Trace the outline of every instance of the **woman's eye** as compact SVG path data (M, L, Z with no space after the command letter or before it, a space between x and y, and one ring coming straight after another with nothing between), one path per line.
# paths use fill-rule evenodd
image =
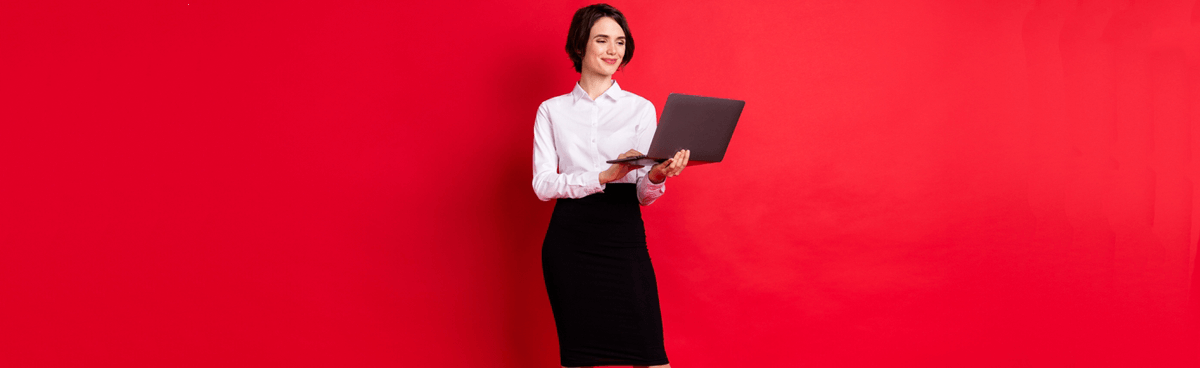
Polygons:
M598 40L595 42L600 43L604 43L606 42L602 40Z

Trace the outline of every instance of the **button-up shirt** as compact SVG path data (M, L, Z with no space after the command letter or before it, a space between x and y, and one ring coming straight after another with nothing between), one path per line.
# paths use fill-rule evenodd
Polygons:
M631 148L646 154L656 130L656 113L654 105L646 99L621 89L617 82L613 81L612 85L594 101L577 83L572 92L546 100L539 106L534 124L533 188L539 199L546 201L555 198L581 198L604 190L606 185L599 182L599 174L610 167L606 160L616 159ZM648 179L649 165L632 171L611 183L636 183L638 200L641 205L649 205L665 192L665 183L653 184Z

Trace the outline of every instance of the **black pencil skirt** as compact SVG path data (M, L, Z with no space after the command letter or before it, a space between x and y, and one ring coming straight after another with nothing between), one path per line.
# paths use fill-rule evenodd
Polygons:
M566 367L628 365L667 365L656 280L646 244L644 226L634 184L607 184L604 192L577 199L558 199L550 223L542 248L542 262L544 278L554 317L559 341L561 364Z

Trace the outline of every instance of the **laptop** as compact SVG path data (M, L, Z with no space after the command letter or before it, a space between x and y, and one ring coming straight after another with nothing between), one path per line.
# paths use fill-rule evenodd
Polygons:
M605 161L609 163L627 162L643 166L650 166L674 157L675 153L683 149L690 150L688 166L719 162L723 159L737 122L745 105L745 101L672 93L668 97L649 150L645 155Z

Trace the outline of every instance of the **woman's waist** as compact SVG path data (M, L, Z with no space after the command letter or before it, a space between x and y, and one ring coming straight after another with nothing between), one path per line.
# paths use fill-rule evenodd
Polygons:
M609 183L603 192L576 199L562 198L557 200L551 220L551 229L557 231L565 231L580 236L595 237L599 239L627 239L627 243L644 245L644 223L642 219L640 206L637 200L635 184L617 184Z
M558 199L558 204L587 204L632 205L637 206L639 203L637 199L636 188L636 184L630 183L610 183L605 184L603 191L580 198L562 198Z
M647 169L637 169L629 172L623 177L609 182L609 184L636 184L640 178L640 177L645 175ZM565 169L558 174L570 174L595 173L599 171L603 171L609 168L610 164L604 163L604 167L599 167L588 169L573 166L569 169Z

